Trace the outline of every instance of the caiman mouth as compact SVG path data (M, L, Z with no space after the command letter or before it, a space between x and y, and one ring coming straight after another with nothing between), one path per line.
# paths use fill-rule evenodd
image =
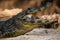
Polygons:
M27 10L25 10L24 11L16 15L16 16L13 17L14 17L6 21L4 21L4 23L3 22L0 29L1 29L0 37L4 38L3 37L14 37L15 36L21 35L29 31L29 30L32 30L33 28L35 28L35 27L43 27L43 28L57 28L58 27L58 17L54 14L53 15L43 15L43 16L39 16L39 15L38 16L36 12L41 11L44 12L45 9L51 5L51 1L48 2L47 0L45 2L42 2L42 5L37 7L34 7ZM45 3L47 1L47 3ZM39 12L38 14L40 14ZM3 29L5 29L3 30ZM15 30L17 30L15 31ZM3 34L2 33L3 33ZM2 34L2 35L1 34Z
M57 28L58 26L58 20L56 16L57 15L52 14L54 15L48 15L38 16L37 13L38 11L42 11L43 12L47 7L51 6L51 5L53 1L49 0L51 1L45 0L46 1L42 2L41 7L37 7L37 9L35 8L34 10L33 8L29 9L29 13L28 11L26 12L30 14L24 16L23 18L22 16L22 23L25 25L35 24L36 26L38 23L39 27L40 25L44 27L45 29L45 27L48 28ZM37 10L37 12L34 11ZM49 20L49 18L50 18L50 19Z
M57 28L58 27L58 17L54 13L53 15L44 15L39 17L38 16L36 16L36 14L34 15L33 14L29 14L23 17L22 19L22 21L24 25L30 25L30 24L33 24L34 25L34 24L37 25L38 24L41 27L42 26L43 27L44 26L44 29L45 27L47 28L51 28L52 27L52 28ZM47 26L47 27L46 27ZM55 27L56 26L56 27Z

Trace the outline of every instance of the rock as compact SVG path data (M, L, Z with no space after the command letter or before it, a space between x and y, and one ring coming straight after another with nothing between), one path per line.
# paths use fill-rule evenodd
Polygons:
M29 32L24 35L23 35L16 37L10 38L6 38L0 39L1 40L60 40L60 29L47 29L38 28L34 29L30 32ZM47 34L46 32L47 30ZM28 34L28 35L27 36L27 34Z

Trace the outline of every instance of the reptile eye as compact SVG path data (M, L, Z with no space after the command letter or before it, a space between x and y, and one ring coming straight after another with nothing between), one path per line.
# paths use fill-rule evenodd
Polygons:
M23 21L26 21L26 19L23 19Z

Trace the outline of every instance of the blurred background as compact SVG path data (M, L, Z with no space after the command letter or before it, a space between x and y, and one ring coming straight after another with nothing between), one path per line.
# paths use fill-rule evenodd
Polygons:
M60 7L60 0L0 0L0 10L8 9L21 8L24 10L28 8L36 6L39 6L43 3L41 2L48 1L53 1L52 6L50 8L54 8L55 6L56 9L56 6ZM58 8L57 8L58 10L60 9ZM53 7L53 6L54 6L54 7Z
M28 9L27 8L35 7L35 6L39 6L42 5L42 3L46 2L46 1L51 1L52 2L52 5L50 7L46 8L46 10L42 14L44 13L44 14L53 14L56 10L58 13L60 13L60 0L0 0L0 15L1 17L0 17L1 19L0 20L3 18L4 20L7 17L9 18L10 16L16 15L17 13L22 12L22 10ZM20 9L22 9L20 10ZM6 10L7 9L7 10ZM11 11L12 10L12 11ZM12 12L13 12L13 13ZM40 13L40 12L39 13ZM9 16L9 17L8 16Z
M42 3L40 2L44 0L0 0L0 9L8 9L17 8L21 8L26 9L27 7L31 7L40 5Z

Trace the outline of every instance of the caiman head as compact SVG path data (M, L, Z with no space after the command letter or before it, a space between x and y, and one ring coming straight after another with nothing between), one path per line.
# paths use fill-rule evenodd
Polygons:
M0 22L0 38L5 38L5 37L14 37L25 34L27 32L31 31L33 29L38 27L42 27L43 25L44 27L49 27L49 25L54 24L53 26L55 27L57 24L58 21L57 21L57 17L52 15L51 18L49 19L50 16L49 15L47 16L47 15L46 16L38 16L38 15L36 15L38 11L43 11L52 4L49 2L46 3L46 4L43 5L38 7L30 8L29 9L25 10L13 17L14 17L6 21L2 21ZM54 17L54 19L52 19L52 17ZM55 23L55 24L54 23ZM51 27L51 26L50 26Z

